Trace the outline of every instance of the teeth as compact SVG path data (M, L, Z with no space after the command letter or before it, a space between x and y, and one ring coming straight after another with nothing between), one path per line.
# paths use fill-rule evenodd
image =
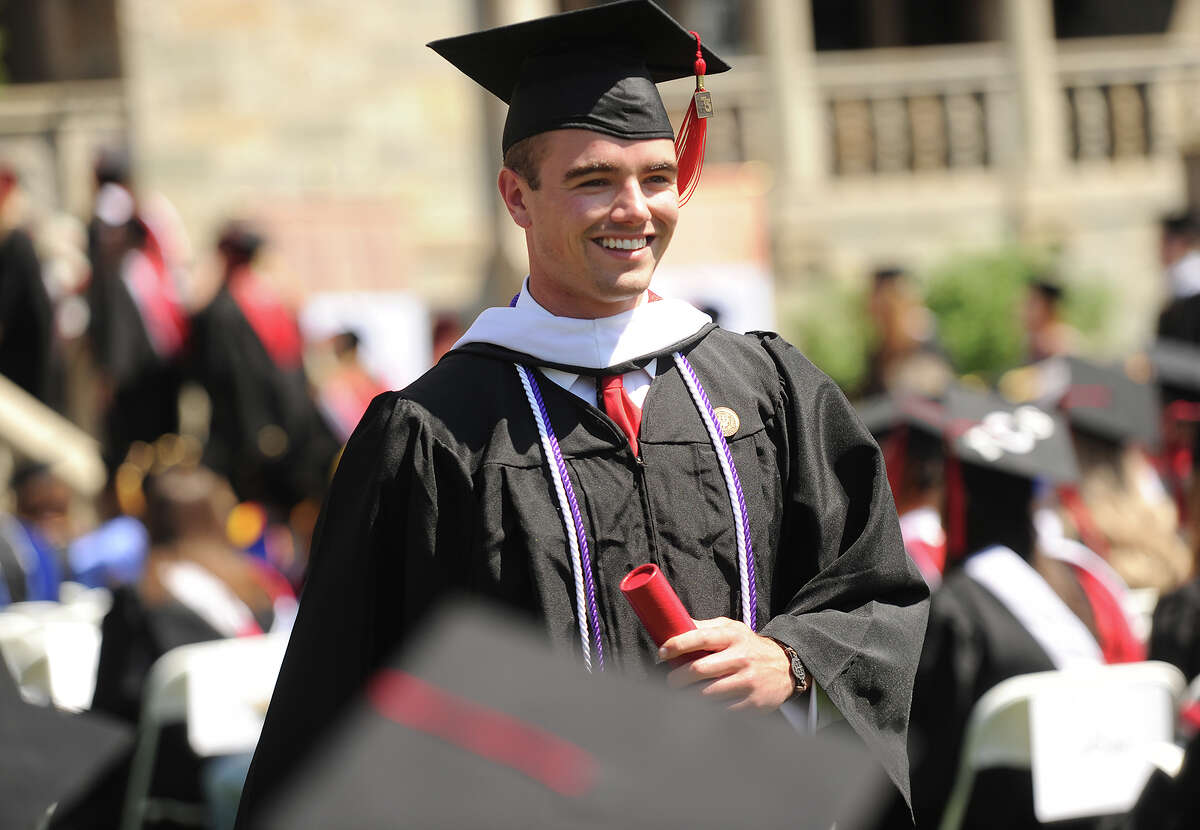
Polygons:
M604 247L612 249L635 250L640 249L646 246L647 242L646 237L640 237L635 239L623 238L604 238L600 240L600 244Z

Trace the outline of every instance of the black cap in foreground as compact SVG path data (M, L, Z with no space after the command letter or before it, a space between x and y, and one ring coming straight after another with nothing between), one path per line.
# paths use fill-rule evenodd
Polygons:
M1054 484L1070 483L1078 478L1078 470L1068 428L1061 416L1049 413L1031 404L1011 405L997 395L972 391L955 385L946 391L945 403L947 418L947 438L954 456L963 462L1027 479L1044 479Z
M504 152L521 140L549 130L571 128L586 129L626 139L674 138L674 132L655 84L693 75L697 48L696 38L651 0L624 0L431 42L428 46L510 106L501 143ZM707 74L723 73L731 67L703 46Z
M133 736L130 728L97 715L67 713L24 701L4 661L0 659L0 828L34 828L54 804L56 816L66 813L132 751Z
M670 691L662 680L642 681L606 674L590 675L572 658L550 652L542 636L496 612L477 607L453 605L444 608L403 654L376 674L363 700L270 805L261 827L297 829L338 827L573 828L816 828L868 826L891 791L885 775L863 748L841 736L799 736L781 716L732 715L692 692Z

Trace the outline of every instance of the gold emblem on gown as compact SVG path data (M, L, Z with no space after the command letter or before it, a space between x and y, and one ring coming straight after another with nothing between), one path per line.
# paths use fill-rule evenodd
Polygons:
M714 413L721 427L723 435L727 438L729 438L736 434L740 428L740 419L736 412L727 407L722 406L714 408Z

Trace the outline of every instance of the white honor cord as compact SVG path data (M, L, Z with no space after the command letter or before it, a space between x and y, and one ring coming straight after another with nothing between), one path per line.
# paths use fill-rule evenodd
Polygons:
M754 629L749 580L747 533L744 523L734 480L727 455L725 438L714 418L710 417L700 389L679 352L672 355L707 429L726 483L735 525L738 560L742 620L749 628Z
M571 558L576 600L576 613L583 657L586 669L591 673L592 667L591 647L589 637L587 612L580 551L570 507L562 481L553 469L553 461L554 455L547 426L538 405L525 367L517 365L516 369L533 414L547 463L551 465L551 478L558 499L560 512L564 522Z

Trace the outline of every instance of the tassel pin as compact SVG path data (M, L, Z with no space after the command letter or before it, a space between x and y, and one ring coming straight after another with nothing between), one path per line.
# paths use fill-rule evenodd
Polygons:
M694 64L696 79L696 90L676 139L675 144L679 168L678 180L679 202L680 207L686 204L697 186L702 168L706 142L707 120L714 113L711 95L704 87L704 76L707 64L703 58L700 35L692 30L691 34L696 40L696 56Z

